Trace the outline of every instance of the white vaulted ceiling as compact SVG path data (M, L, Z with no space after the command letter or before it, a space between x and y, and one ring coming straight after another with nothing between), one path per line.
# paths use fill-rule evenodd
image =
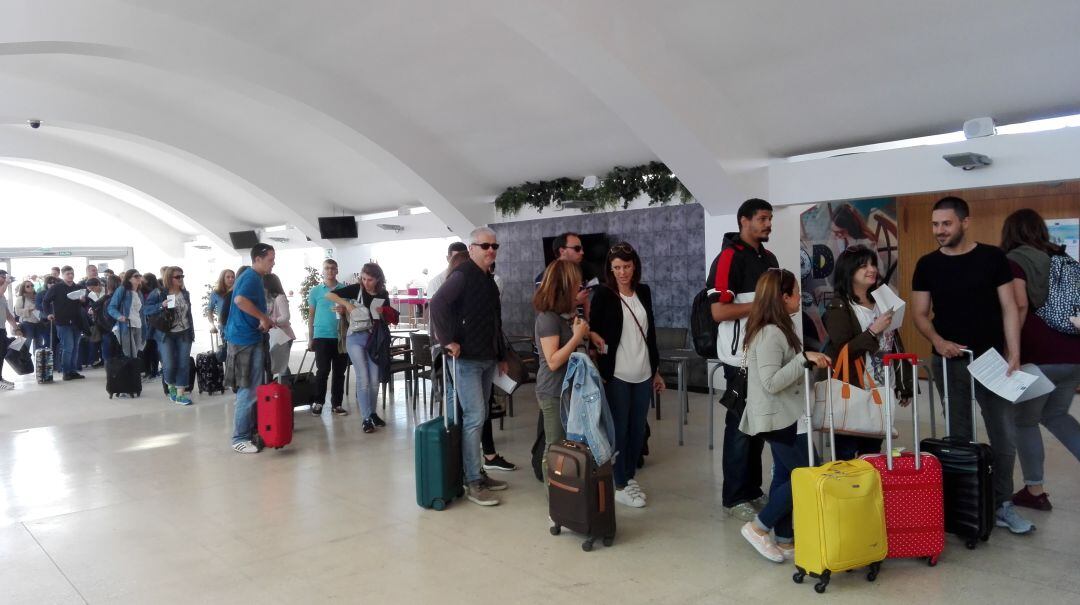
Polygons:
M0 0L0 157L3 179L41 183L83 173L124 185L221 244L233 230L289 223L317 241L316 217L426 205L434 215L415 222L419 235L446 236L445 226L460 234L491 219L490 201L502 188L527 180L596 173L614 166L660 159L674 169L711 213L729 212L750 192L743 175L774 157L958 129L964 119L991 114L1001 123L1080 111L1080 78L1073 77L1080 51L1080 3L1069 0L872 3L853 0L798 3L781 1L522 0L398 1L290 0ZM45 121L37 131L25 126L30 117ZM142 211L131 220L161 220Z

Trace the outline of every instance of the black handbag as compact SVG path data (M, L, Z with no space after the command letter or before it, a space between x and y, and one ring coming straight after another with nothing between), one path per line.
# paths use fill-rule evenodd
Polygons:
M149 314L146 317L148 322L153 329L163 332L170 332L175 322L177 310L165 307L165 302L166 292L162 289L162 296L161 309L159 313Z
M721 396L719 402L733 412L741 416L745 410L748 378L748 373L746 367L740 367L732 378L727 381L727 385L725 391Z

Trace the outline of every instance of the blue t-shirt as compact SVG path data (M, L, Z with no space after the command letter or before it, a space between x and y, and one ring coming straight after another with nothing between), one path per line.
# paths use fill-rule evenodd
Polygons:
M314 313L314 323L313 338L319 338L338 339L338 320L332 309L333 303L325 298L330 289L323 283L319 283L310 289L308 297L309 313ZM342 283L338 282L334 289L335 291L345 287Z
M265 311L267 307L265 293L262 276L256 271L252 269L243 273L236 281L232 293L234 307L230 311L224 337L229 343L242 346L256 344L262 341L262 334L259 330L259 323L257 319L235 306L235 296L243 296L254 304L256 308Z

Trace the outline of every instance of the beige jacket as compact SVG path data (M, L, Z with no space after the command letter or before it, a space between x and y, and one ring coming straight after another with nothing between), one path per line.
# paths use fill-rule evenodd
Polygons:
M738 429L749 435L784 429L797 422L805 413L804 374L804 357L789 346L781 330L776 325L766 325L754 338L747 350L747 396L746 407Z

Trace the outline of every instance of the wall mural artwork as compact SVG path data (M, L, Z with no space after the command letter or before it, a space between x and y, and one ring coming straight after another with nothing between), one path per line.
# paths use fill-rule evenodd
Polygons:
M803 334L807 350L820 350L827 338L821 317L832 295L832 276L838 255L849 246L862 245L877 251L879 260L878 265L882 281L898 292L898 237L896 199L889 197L846 202L819 203L801 214L801 279L803 302Z

